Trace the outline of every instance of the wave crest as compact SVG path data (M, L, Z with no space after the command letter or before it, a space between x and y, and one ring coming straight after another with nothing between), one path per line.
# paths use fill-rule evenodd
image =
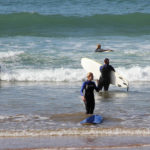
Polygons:
M137 66L129 68L128 69L124 68L119 68L117 69L120 74L124 76L124 77L130 81L150 81L150 67L148 66L144 67Z
M81 81L84 79L86 79L86 72L82 69L60 68L56 68L54 69L19 69L12 71L3 71L2 69L1 76L1 80L4 81L21 81L42 82L46 81L51 82L72 82ZM117 72L121 75L125 77L128 81L150 81L150 67L148 66L144 67L136 66L135 67L127 68L129 69L125 68L119 67L121 68L116 68Z
M84 78L85 74L84 70L80 69L69 69L60 68L56 69L52 69L44 70L36 69L38 70L28 69L22 69L16 70L12 72L2 72L1 75L1 80L6 81L32 81L37 82L37 81L41 82L44 81L59 82L70 81L74 82L76 81L80 81Z

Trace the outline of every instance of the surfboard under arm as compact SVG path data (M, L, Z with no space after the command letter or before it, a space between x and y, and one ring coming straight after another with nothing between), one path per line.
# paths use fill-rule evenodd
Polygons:
M82 58L81 60L81 64L83 68L84 68L86 72L92 72L94 76L95 79L98 80L99 80L100 74L101 76L100 70L100 66L101 66L103 65L91 59L87 58ZM111 75L111 84L115 85L115 86L123 88L127 88L127 92L129 89L129 83L126 79L116 72L113 72L112 70Z

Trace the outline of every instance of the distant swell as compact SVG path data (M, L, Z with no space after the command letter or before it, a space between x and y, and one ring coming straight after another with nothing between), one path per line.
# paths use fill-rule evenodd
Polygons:
M50 37L61 36L78 36L78 35L82 36L86 36L91 35L89 36L102 35L141 35L150 34L150 14L138 13L128 14L118 15L100 14L102 15L87 16L81 17L77 16L73 16L51 15L43 15L36 13L15 13L11 14L1 14L0 17L0 36L15 36L19 35L36 36L46 36Z

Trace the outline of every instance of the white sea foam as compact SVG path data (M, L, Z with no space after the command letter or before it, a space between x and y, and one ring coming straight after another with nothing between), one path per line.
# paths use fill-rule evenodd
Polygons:
M0 59L8 58L13 57L15 57L19 55L25 53L22 51L9 51L7 52L0 52Z
M42 70L38 69L36 70L30 69L22 69L16 70L12 72L2 72L1 75L1 80L6 81L50 81L54 82L73 81L81 81L85 76L85 71L82 69L68 69L61 68L57 69Z
M140 136L142 135L149 136L150 134L150 129L148 128L74 128L70 129L64 129L46 130L17 130L19 131L11 130L9 131L5 130L1 130L0 133L0 137L29 137L46 136L60 136L81 135L91 135L108 136L125 135L129 136L136 135Z
M133 67L126 69L128 68L123 68L121 67L116 69L117 71L129 81L150 81L150 67L148 66L144 67L136 66L134 67Z
M54 82L72 82L81 81L84 79L86 79L86 72L82 69L78 69L62 68L58 68L56 69L43 69L45 70L39 69L21 69L10 71L6 71L6 70L1 72L1 80L6 81L26 81L41 82L45 81ZM136 66L137 67L125 68L121 67L116 69L117 72L124 77L129 81L150 81L150 67L148 66L144 67Z

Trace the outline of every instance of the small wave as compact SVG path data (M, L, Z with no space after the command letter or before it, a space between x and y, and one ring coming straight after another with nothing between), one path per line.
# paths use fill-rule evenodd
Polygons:
M6 52L0 52L0 59L10 58L11 57L15 57L24 53L23 51L10 51Z
M150 67L148 66L144 67L136 66L135 67L127 68L129 69L125 68L121 68L121 67L116 69L120 74L124 76L127 80L132 81L150 81Z
M86 71L85 73L84 69L80 69L60 68L57 68L53 69L20 69L12 71L4 71L4 73L2 69L1 76L0 76L2 81L17 81L29 82L27 81L34 82L46 82L44 81L53 82L72 82L81 81L86 78ZM123 68L121 67L116 69L119 74L123 76L129 81L150 81L150 68L149 66L143 67L137 66L126 69L128 68Z
M29 121L34 120L32 121L39 120L41 121L46 120L50 118L46 116L32 115L23 115L19 114L21 115L10 116L4 115L0 115L0 123L8 122L12 121L10 122L25 122L31 120Z
M1 80L4 81L25 81L42 82L46 81L57 82L70 82L81 81L84 77L85 79L85 71L82 69L69 69L59 68L57 69L42 70L38 69L37 70L29 69L22 69L16 70L12 72L2 72L1 75Z
M128 50L124 52L125 55L130 56L134 56L134 57L138 56L142 57L140 56L147 57L149 54L150 56L150 50L149 52L150 46L148 45L147 47L149 46L149 49L147 48L148 50L147 51L145 47L147 46L143 46L143 50L144 48L145 50L139 53L139 50Z
M64 129L46 130L21 130L17 131L13 130L11 131L5 130L1 130L0 133L0 137L30 137L47 136L62 136L79 135L91 135L108 136L131 136L135 135L140 136L150 136L150 129L148 128L71 128L69 129Z

